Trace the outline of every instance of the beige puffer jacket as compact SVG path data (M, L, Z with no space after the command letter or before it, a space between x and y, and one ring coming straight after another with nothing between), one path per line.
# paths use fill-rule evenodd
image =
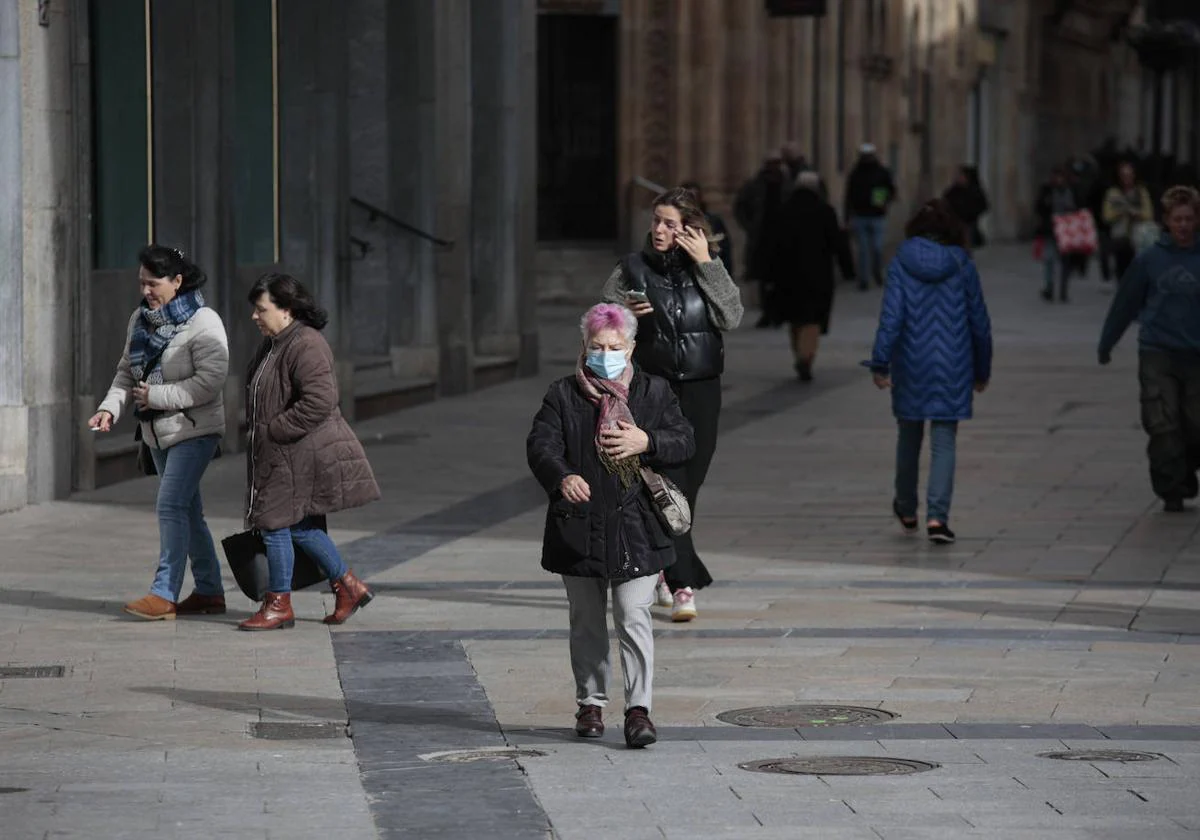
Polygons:
M164 412L150 422L142 422L142 439L151 447L165 449L185 440L212 434L223 435L225 430L223 394L229 364L227 335L221 317L212 308L202 307L172 338L161 358L164 384L149 387L149 408ZM131 392L135 384L130 368L128 345L140 311L136 309L128 324L124 350L111 386L98 410L111 412L115 424L130 401Z

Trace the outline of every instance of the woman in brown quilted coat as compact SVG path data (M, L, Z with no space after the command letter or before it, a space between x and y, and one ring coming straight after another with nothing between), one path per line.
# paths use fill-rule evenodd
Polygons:
M318 521L320 516L375 501L381 494L359 440L340 414L332 351L320 332L328 318L298 280L285 274L266 274L253 286L248 297L254 308L252 318L265 337L247 372L246 412L248 431L248 524L260 530L268 557L269 589L257 614L239 625L242 630L270 630L294 626L290 597L295 545L311 555L327 575L336 597L335 611L324 619L327 624L340 624L373 598L371 591L346 566L338 550Z

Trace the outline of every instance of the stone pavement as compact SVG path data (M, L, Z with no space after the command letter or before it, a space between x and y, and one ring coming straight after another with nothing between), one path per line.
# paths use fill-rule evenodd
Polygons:
M615 708L604 740L581 743L569 731L573 706L562 584L537 567L543 498L524 467L523 437L548 380L567 371L574 351L576 308L544 308L544 375L360 424L386 499L333 518L334 536L380 596L343 628L330 631L319 622L331 598L315 589L296 594L298 625L291 633L241 634L231 629L253 606L234 593L228 616L152 624L127 620L118 608L149 585L157 547L151 478L0 516L0 666L63 666L62 677L0 679L0 837L11 838L313 837L690 838L1200 838L1200 636L1198 515L1162 515L1149 492L1138 415L1133 335L1124 341L1111 368L1096 366L1094 347L1110 291L1094 281L1078 283L1071 306L1043 304L1025 247L997 247L980 256L997 342L996 378L960 434L953 548L899 536L889 514L894 429L887 402L856 364L868 352L879 296L843 288L811 387L792 381L782 333L745 328L730 337L722 440L699 510L696 539L719 582L699 595L700 619L675 627L660 610L654 716L662 741L644 752L624 749ZM895 720L856 726L752 728L724 724L715 715L734 708L800 703L843 704L889 711ZM939 765L914 776L768 775L739 769L745 761L823 756L898 757ZM209 521L218 537L239 529L243 465L231 456L212 466L204 484ZM1162 756L1143 762L1055 761L1038 753L1084 749L1134 750ZM464 762L439 752L515 747L535 754Z

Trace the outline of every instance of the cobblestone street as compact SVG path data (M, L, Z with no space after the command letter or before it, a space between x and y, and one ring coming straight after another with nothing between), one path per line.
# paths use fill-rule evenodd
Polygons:
M1096 364L1098 331L1113 290L1094 278L1076 283L1069 306L1039 300L1040 271L1024 246L995 246L979 256L996 342L995 378L959 435L953 547L902 537L890 513L895 432L888 401L857 363L868 356L880 297L842 284L811 386L795 381L783 331L752 329L755 311L728 340L721 442L699 505L695 541L717 582L698 594L699 619L678 626L659 608L654 714L661 742L641 752L624 749L616 704L604 740L584 743L570 731L574 707L563 584L538 568L544 497L525 467L524 438L547 383L571 369L581 308L543 307L543 374L357 425L384 491L383 502L333 518L330 525L349 562L380 596L339 630L320 623L333 597L317 589L296 593L296 629L267 635L234 632L253 609L226 574L229 615L149 624L125 617L120 605L145 593L156 562L155 479L138 480L0 516L0 666L64 666L61 677L0 677L0 835L7 838L599 838L812 838L818 840L1200 838L1200 515L1164 515L1149 489L1136 381L1136 334L1126 335L1109 368ZM831 703L885 710L896 718L864 725L763 728L726 725L717 714L749 706ZM768 775L738 768L747 761L824 756L902 758L938 765L910 776ZM218 539L241 528L244 463L240 455L216 460L203 482L208 520ZM1139 762L1049 760L1040 752L1117 749L1157 754ZM436 760L441 751L505 747L534 751L518 759Z

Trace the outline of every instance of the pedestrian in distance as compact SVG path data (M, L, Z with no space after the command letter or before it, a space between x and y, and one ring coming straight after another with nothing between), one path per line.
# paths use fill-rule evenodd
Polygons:
M1160 232L1154 222L1153 205L1148 188L1138 180L1136 170L1132 161L1123 161L1118 168L1118 183L1108 189L1105 195L1103 209L1103 218L1110 231L1118 281L1122 281L1136 254L1153 244Z
M981 218L988 212L990 205L979 178L978 169L972 166L964 165L959 167L954 182L945 192L943 197L955 214L966 227L968 232L968 244L971 249L977 249L986 244L979 223Z
M858 257L857 272L860 290L867 291L870 278L874 278L876 285L883 286L883 264L882 249L886 231L886 215L895 197L895 187L891 173L878 159L876 148L872 143L863 143L859 151L859 157L847 178L844 216L857 245Z
M1040 256L1043 264L1043 287L1041 295L1046 302L1053 302L1055 295L1055 278L1059 279L1059 301L1065 303L1069 301L1069 284L1071 274L1076 271L1082 272L1080 263L1075 255L1059 253L1054 230L1054 218L1059 215L1072 213L1081 208L1082 202L1071 185L1065 168L1057 167L1052 172L1049 181L1041 186L1035 205L1036 230L1035 234L1041 242L1042 252Z
M680 402L681 411L695 431L695 454L685 463L664 471L686 496L694 518L697 498L716 450L721 403L721 376L724 370L724 331L737 328L744 314L740 291L716 255L720 249L692 192L676 187L654 199L651 227L642 250L622 258L606 282L601 295L603 301L627 305L639 320L634 359L643 372L666 379ZM661 606L671 606L674 621L690 621L697 616L695 592L711 583L713 579L696 551L691 530L676 539L676 562L666 572L655 598Z
M686 181L681 186L685 189L692 191L712 230L714 239L719 245L718 257L731 277L734 273L734 261L732 241L729 235L727 226L722 216L710 210L707 204L702 187L697 181Z
M1138 354L1141 418L1148 440L1147 450L1152 488L1168 512L1184 511L1184 500L1195 498L1200 490L1196 472L1200 465L1200 246L1196 234L1197 216L1200 212L1200 191L1188 186L1176 186L1167 190L1161 202L1166 230L1158 242L1133 259L1112 302L1102 331L1098 354L1101 365L1110 363L1112 350L1133 321L1139 321Z
M374 597L368 587L351 572L317 517L366 504L380 498L380 491L360 442L341 415L332 351L321 332L328 319L301 282L286 274L264 274L248 293L253 320L264 337L246 372L247 459L247 524L261 532L268 562L269 584L259 611L238 626L247 632L294 627L291 590L296 545L310 555L328 578L335 597L334 611L323 619L328 624L341 624Z
M801 382L810 382L821 335L828 333L836 283L834 273L835 261L839 266L844 277L854 278L854 267L847 241L842 235L835 210L820 195L820 177L815 171L802 171L797 178L797 187L786 202L770 240L773 244L770 266L770 281L777 289L781 316L789 322L794 368Z
M177 249L153 244L140 250L138 277L143 300L129 319L124 350L108 393L88 425L94 432L109 433L131 401L139 433L160 479L156 504L160 541L159 565L148 595L124 605L124 612L146 620L172 620L178 616L225 612L224 590L213 538L204 517L200 482L219 445L225 429L223 391L228 371L228 340L221 317L206 305L201 291L206 275ZM186 599L178 601L190 557L195 589Z
M768 249L763 239L788 195L791 183L786 166L778 149L767 153L759 172L739 189L733 204L733 216L745 233L744 262L744 280L758 284L761 313L756 328L768 328L781 323L773 309L773 290L763 276L765 268L764 252Z
M634 366L637 319L624 305L600 304L589 309L581 321L582 345L575 373L550 385L526 441L528 465L549 497L543 540L542 567L563 578L569 602L570 658L576 685L576 734L595 739L604 733L603 712L609 701L609 636L607 626L607 601L610 588L624 679L624 737L629 748L643 747L656 742L656 729L651 721L654 644L650 611L659 573L676 561L675 543L658 518L642 478L642 465L658 469L686 462L695 452L695 438L669 382Z
M893 412L898 425L898 435L893 512L907 535L918 531L918 488L920 457L926 423L930 427L931 463L927 489L926 521L928 538L934 543L949 544L956 540L949 524L955 469L958 422L972 418L973 395L986 389L991 378L992 346L990 323L978 272L966 248L964 227L942 199L927 202L907 224L904 240L890 265L872 357L865 365L871 369L876 387L891 390Z

